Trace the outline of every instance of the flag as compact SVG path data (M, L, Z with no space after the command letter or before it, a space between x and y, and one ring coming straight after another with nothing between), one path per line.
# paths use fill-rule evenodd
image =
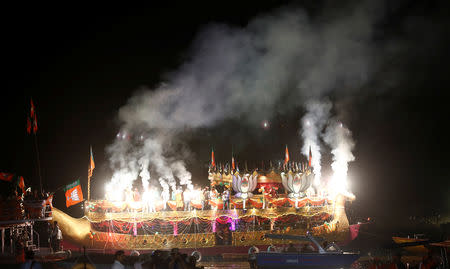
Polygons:
M37 124L37 115L35 107L33 102L31 98L30 100L31 106L30 111L30 115L27 119L27 131L30 135L32 130L35 135L38 129Z
M52 194L44 201L44 205L49 205L52 210L53 207L52 203L53 195L53 194Z
M64 188L65 192L66 200L66 206L69 207L83 201L83 196L81 187L80 182L81 181L77 180L76 181L68 185Z
M350 234L350 240L353 240L358 236L360 228L360 224L353 224L355 225L351 225L349 226Z
M309 159L308 164L310 168L312 165L312 156L311 147L310 145L309 152Z
M233 155L232 158L232 170L235 170L235 161Z
M27 133L30 134L31 134L31 122L30 117L27 117Z
M33 122L33 132L35 135L38 129L37 124L37 117L36 113L34 113Z
M95 168L95 164L92 151L92 146L90 149L90 163L88 169L88 178L90 179L92 177L94 168Z
M25 192L25 186L24 179L21 175L19 178L18 185L20 189L21 189L24 194Z
M14 174L8 173L2 173L4 172L0 173L0 180L2 180L6 181L11 182L14 177Z
M289 161L289 154L287 145L286 144L285 155L284 166L286 166L286 165Z
M35 115L35 107L33 103L32 99L30 99L31 105L30 112L30 116L32 119Z
M212 149L211 158L211 165L212 167L216 167L214 155L214 151Z

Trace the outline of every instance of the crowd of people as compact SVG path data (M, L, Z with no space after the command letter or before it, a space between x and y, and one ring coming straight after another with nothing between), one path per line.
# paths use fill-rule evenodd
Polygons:
M53 224L49 222L48 225L48 232L49 238L48 236L49 245L51 249L52 252L57 252L62 250L62 239L63 241L62 231L61 231L57 222L58 221L54 221Z
M222 199L224 209L230 209L230 203L231 193L230 186L224 186L222 191L220 192L214 187L210 189L208 186L200 189L197 185L195 186L185 187L184 189L180 186L171 192L162 192L160 196L155 187L150 187L149 189L142 192L136 187L132 189L130 188L126 189L124 195L124 201L130 204L133 203L142 203L142 210L145 212L157 212L156 204L163 200L163 206L162 210L168 210L167 203L170 201L174 202L176 210L181 211L190 211L194 209L193 201L197 201L197 209L202 210L217 209L208 202L211 200ZM105 199L113 201L114 197L110 197L107 192Z
M146 254L142 255L137 251L132 251L128 257L123 250L116 251L111 265L111 269L123 269L127 268L142 269L194 269L205 268L197 265L200 258L196 253L189 255L180 252L178 248L174 248L169 251L155 250L149 255ZM442 261L430 252L418 263L403 263L401 254L394 254L391 259L383 262L381 259L372 257L368 262L355 262L350 268L367 269L437 269L442 268ZM21 263L20 269L39 269L43 267L34 257L34 252L28 249L25 253L25 258ZM315 250L306 244L299 249L292 244L281 248L277 248L269 251L278 251L292 253L299 253L297 252L309 253ZM252 246L248 252L248 261L251 269L257 269L256 255L259 251L258 247ZM95 268L90 264L85 262L83 268Z
M128 264L128 266L132 265L134 269L141 269L145 268L152 269L192 269L203 268L203 266L198 268L197 263L198 257L191 255L191 256L179 252L179 249L174 248L168 253L163 251L157 250L154 251L151 256L144 257L137 252L133 252L130 256L125 256L125 252L121 250L117 251L114 256L114 260L111 269L125 269Z

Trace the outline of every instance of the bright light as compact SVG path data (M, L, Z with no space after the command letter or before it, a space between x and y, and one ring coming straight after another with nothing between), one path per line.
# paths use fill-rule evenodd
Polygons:
M106 200L113 201L123 201L123 193L122 189L118 188L115 188L111 183L107 183L105 186L105 192Z
M268 130L270 127L270 123L266 120L265 119L262 123L262 128L266 130Z

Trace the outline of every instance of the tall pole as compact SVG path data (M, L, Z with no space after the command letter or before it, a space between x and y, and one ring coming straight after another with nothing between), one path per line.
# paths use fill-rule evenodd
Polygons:
M40 184L40 191L42 195L43 193L42 184L42 180L40 166L40 161L39 152L38 148L37 137L36 133L34 133L35 149L36 147L37 163L38 173Z
M89 202L90 198L90 181L89 168L88 171L88 197L87 199Z

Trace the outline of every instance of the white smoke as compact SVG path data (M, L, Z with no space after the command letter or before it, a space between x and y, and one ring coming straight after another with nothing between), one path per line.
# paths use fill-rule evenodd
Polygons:
M333 119L327 127L325 132L323 136L324 140L331 148L331 152L333 156L333 160L332 165L333 175L330 182L329 187L331 193L348 193L348 184L347 177L348 167L348 163L355 160L355 158L352 152L355 144L354 143L350 130L345 127L342 123Z
M317 186L320 184L321 174L321 163L320 140L320 136L323 129L329 118L330 110L332 106L330 102L326 101L311 101L306 104L306 109L307 113L303 117L301 121L302 125L301 134L303 141L302 153L309 159L309 150L311 149L312 158L311 163L315 176L314 181L314 185Z
M173 171L174 175L179 179L179 183L180 185L184 185L189 188L193 187L191 179L192 177L191 173L187 171L185 167L185 163L183 161L179 160L179 161L172 162L170 166Z
M139 176L141 177L143 187L145 191L148 191L149 187L150 173L148 169L149 169L149 159L147 158L141 158L139 161L140 168L140 172Z
M369 63L373 52L370 48L371 24L371 10L353 9L347 14L335 14L312 22L302 9L285 8L268 15L261 16L249 22L246 27L238 28L215 24L204 29L197 37L191 49L188 61L169 75L164 83L154 89L144 88L137 92L119 112L120 124L127 134L145 133L140 143L124 140L128 135L122 135L108 148L112 168L115 172L112 181L123 183L118 188L124 188L140 175L144 184L152 183L148 169L152 169L152 177L157 178L164 191L176 189L176 177L184 184L191 185L191 177L180 157L184 153L171 150L171 141L181 136L183 130L187 128L209 127L224 119L240 117L242 123L259 124L263 119L272 117L280 106L286 109L305 105L305 100L320 100L329 93L339 88L356 89L366 81L370 72ZM306 107L308 112L303 121L305 145L301 152L308 154L310 145L313 153L313 164L316 178L320 180L320 144L316 138L323 127L323 118L327 117L329 107L307 103ZM125 179L117 179L123 175L127 175Z

